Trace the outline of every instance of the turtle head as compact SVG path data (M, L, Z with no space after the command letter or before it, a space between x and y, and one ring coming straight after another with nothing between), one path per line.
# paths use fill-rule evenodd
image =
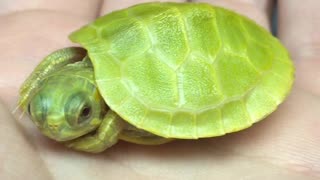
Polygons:
M27 110L32 120L37 126L43 134L57 141L66 141L74 139L96 130L99 126L107 108L103 99L100 95L96 86L93 80L93 70L86 72L82 69L78 72L72 72L72 68L67 70L59 72L53 75L49 76L42 82L40 87L30 100L28 105Z

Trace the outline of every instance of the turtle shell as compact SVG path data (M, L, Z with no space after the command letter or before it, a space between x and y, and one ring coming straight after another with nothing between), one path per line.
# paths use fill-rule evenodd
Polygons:
M70 39L74 42L81 44L87 50L93 64L96 82L101 94L110 108L132 125L163 137L172 138L192 139L217 136L247 128L256 122L262 119L275 110L288 94L293 82L293 65L285 48L267 31L249 19L226 9L205 4L185 3L148 3L134 6L102 16L89 25L85 26L71 34Z

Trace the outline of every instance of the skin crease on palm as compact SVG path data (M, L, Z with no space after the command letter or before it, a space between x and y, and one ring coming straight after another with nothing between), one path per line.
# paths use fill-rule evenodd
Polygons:
M147 146L137 145L121 142L103 153L95 155L76 152L46 138L38 131L27 117L19 118L19 114L10 114L16 104L19 87L23 81L44 56L57 49L72 45L67 36L70 32L91 21L96 17L117 9L147 1L143 0L100 1L96 0L71 1L29 0L0 0L0 7L0 60L0 128L0 179L97 179L238 179L280 179L301 180L318 179L320 175L320 75L320 35L318 31L320 27L320 1L314 0L279 0L279 23L278 35L280 39L289 50L296 67L296 80L292 92L286 101L273 114L263 121L246 130L221 137L194 141L179 141L159 146ZM270 0L200 0L196 2L205 2L230 8L253 19L265 27L269 27L269 12L274 2Z

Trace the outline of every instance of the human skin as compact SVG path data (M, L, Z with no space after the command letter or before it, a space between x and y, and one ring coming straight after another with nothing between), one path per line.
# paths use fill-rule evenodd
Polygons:
M27 117L19 118L19 113L11 114L16 105L19 87L27 76L44 56L57 49L73 45L67 38L69 33L99 16L120 8L147 1L131 0L104 1L92 0L55 0L0 0L0 9L0 107L0 179L75 179L79 180L86 179L178 179L254 179L305 180L318 179L320 175L320 59L320 12L320 1L314 0L279 0L279 13L278 36L288 49L295 64L296 70L296 79L292 92L285 102L269 117L246 130L221 137L191 141L177 141L159 146L147 146L137 145L121 142L102 153L95 155L77 152L66 148L62 145L43 136ZM230 8L253 19L264 27L269 28L269 11L273 4L270 0L207 0L198 2L205 2Z

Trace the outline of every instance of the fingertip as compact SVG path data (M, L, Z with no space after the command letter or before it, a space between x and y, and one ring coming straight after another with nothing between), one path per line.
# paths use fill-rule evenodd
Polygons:
M132 6L136 4L145 3L150 2L150 0L128 0L120 1L108 0L104 0L101 7L100 15L103 15L111 12L117 10L129 7L130 6ZM159 0L156 2L187 2L184 0Z

